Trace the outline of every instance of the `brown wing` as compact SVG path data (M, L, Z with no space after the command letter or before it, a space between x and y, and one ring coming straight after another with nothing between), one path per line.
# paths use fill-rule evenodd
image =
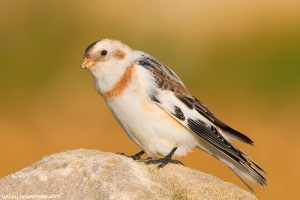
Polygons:
M235 130L218 119L203 103L194 97L194 107L197 111L208 119L223 130L223 131L227 136L238 140L249 144L253 145L254 142L248 137L245 135Z
M162 63L158 61L154 58L149 55L143 55L138 62L138 64L144 67L154 74L155 80L159 89L164 90L169 90L174 92L175 96L189 108L194 109L198 112L223 130L226 135L230 137L252 145L253 145L253 141L245 135L235 130L227 125L221 121L200 101L196 98L191 95L178 76L170 69ZM154 100L155 100L155 97L149 97Z
M266 186L267 182L263 175L259 171L266 172L258 165L246 154L237 148L219 132L220 129L212 125L207 124L193 115L189 115L189 112L187 108L181 109L184 105L193 111L194 109L201 115L205 117L217 126L224 130L225 134L233 135L236 138L247 143L253 143L248 137L236 131L217 119L213 113L201 102L190 94L180 79L176 75L176 74L160 62L149 56L144 55L138 62L140 66L144 67L152 73L158 88L149 94L150 99L157 103L157 105L176 119L180 123L203 139L210 145L209 148L213 147L213 148L218 150L214 156L230 167L243 182L253 191L253 189L248 183L246 179L247 178L262 186ZM172 98L178 98L183 104L176 103L180 105L173 105L174 101L170 102L164 102L166 101L170 101L170 99L166 100L157 96L158 90L166 90L173 91L176 97L170 94ZM247 157L251 162L251 163L246 159ZM229 166L228 162L232 163ZM252 162L254 166L251 165Z
M154 74L155 80L159 89L172 91L176 93L180 93L182 95L192 97L191 95L177 75L170 69L162 63L158 61L152 57L148 55L144 55L141 60L138 61L138 64L149 70L150 72Z

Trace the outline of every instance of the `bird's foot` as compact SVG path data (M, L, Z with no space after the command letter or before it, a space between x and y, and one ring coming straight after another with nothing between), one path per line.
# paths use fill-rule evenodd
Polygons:
M123 152L117 152L116 154L120 155L124 155L125 156L133 159L134 160L141 160L141 157L144 153L144 151L142 151L134 155L130 156L125 155Z
M167 156L163 158L148 157L147 159L140 159L139 162L145 162L145 164L160 164L156 167L158 168L161 168L168 164L168 163L179 164L183 165L184 167L184 164L180 161L171 159L171 158Z

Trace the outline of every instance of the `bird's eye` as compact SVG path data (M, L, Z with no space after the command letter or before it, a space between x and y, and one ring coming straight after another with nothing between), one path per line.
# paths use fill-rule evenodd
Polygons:
M108 51L106 50L102 50L101 53L102 57L103 56L107 55Z

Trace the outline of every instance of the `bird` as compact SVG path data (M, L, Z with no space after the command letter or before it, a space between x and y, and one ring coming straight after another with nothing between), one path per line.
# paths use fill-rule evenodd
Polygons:
M248 182L248 179L262 187L267 186L267 181L263 175L267 172L262 168L248 155L233 144L229 139L235 139L253 146L254 143L250 138L227 125L220 120L210 111L208 107L190 93L181 80L170 68L150 55L141 51L131 49L130 47L118 40L112 39L102 39L91 44L85 49L82 63L80 68L88 70L94 78L94 85L96 90L104 99L108 107L115 118L130 139L142 149L136 155L128 156L135 160L149 164L158 164L157 168L163 168L167 163L183 164L179 161L171 158L185 155L194 148L198 148L208 153L229 167L244 183L251 191L255 191ZM142 159L141 156L146 153L148 157L147 159ZM162 159L154 156L164 156ZM118 154L126 155L123 152Z

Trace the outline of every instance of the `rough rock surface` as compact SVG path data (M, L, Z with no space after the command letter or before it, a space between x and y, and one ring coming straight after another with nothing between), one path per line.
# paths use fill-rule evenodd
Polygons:
M245 191L230 183L227 183L213 176L180 165L170 164L161 169L157 169L157 165L146 165L121 155L93 150L77 149L63 152L47 156L38 162L31 165L18 172L5 177L0 180L0 198L7 197L11 199L23 197L18 195L39 195L60 195L60 199L120 199L124 200L129 199L204 199L212 200L213 199L256 199L255 196ZM38 199L37 196L32 196L33 198Z

